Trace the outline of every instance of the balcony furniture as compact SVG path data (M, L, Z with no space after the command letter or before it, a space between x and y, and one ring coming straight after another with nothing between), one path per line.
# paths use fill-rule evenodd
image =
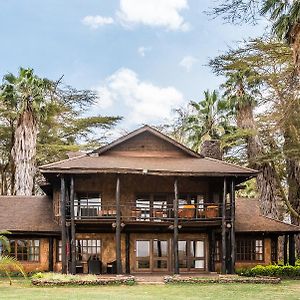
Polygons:
M187 205L187 204L183 206L183 208L178 210L178 217L181 218L194 218L195 216L195 206L193 205Z
M76 274L82 274L83 272L83 264L80 262L76 262Z
M159 219L166 217L166 212L162 211L164 210L158 209L153 209L153 216L156 218L161 218Z
M88 260L88 273L90 274L94 274L98 275L102 273L102 263L96 255L92 255L94 256L90 256L90 258Z
M219 211L218 206L216 205L209 205L206 207L205 216L206 214L206 218L214 218L218 217Z
M141 210L139 209L132 209L131 212L131 217L136 218L134 219L139 218L141 217Z
M112 210L111 209L107 210L99 210L98 216L105 217L115 217L116 215L116 210Z
M116 261L112 261L112 262L107 263L107 274L116 274L116 266L117 262Z

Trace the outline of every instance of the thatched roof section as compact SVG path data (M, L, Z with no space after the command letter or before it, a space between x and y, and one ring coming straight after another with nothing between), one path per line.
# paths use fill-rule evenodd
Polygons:
M236 201L236 232L273 232L279 233L300 232L300 226L285 223L281 221L274 219L261 215L259 207L259 202L257 199L245 198L237 198Z
M8 230L15 233L20 232L30 232L49 233L60 232L60 228L54 220L52 201L51 199L45 196L0 196L0 230Z

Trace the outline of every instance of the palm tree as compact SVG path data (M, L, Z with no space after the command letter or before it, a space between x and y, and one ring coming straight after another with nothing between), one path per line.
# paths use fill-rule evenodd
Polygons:
M188 134L188 141L191 145L192 149L199 152L204 141L209 140L220 140L221 136L225 134L226 129L228 125L227 119L224 113L226 109L226 103L220 99L216 90L212 92L208 90L204 92L204 99L198 102L192 101L191 100L189 104L191 109L191 113L187 114L185 122L184 121L185 130Z
M296 0L265 0L260 11L261 15L268 15L273 24L272 27L273 33L281 40L286 42L292 47L293 53L294 64L297 71L298 75L300 75L300 1Z
M10 270L13 269L19 271L26 279L26 274L23 267L19 261L15 258L8 255L1 255L6 252L10 253L10 243L6 235L11 233L7 231L0 231L0 272L4 272L9 279L10 283L11 286L12 282L10 275Z
M32 69L26 69L20 68L17 78L12 73L5 76L0 97L2 104L13 112L16 124L13 139L13 144L11 153L15 175L13 179L14 193L18 195L31 195L33 190L34 183L36 146L38 130L38 123L41 118L47 114L47 103L50 99L49 94L50 83L48 80L39 78L34 74Z

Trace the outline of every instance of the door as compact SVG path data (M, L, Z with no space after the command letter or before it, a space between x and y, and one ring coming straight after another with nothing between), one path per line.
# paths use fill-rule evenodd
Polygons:
M140 272L168 272L170 268L170 255L168 255L170 252L170 244L168 239L137 239L135 242L135 271Z

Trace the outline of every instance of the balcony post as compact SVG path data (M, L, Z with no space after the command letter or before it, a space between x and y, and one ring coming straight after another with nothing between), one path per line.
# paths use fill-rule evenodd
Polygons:
M231 181L230 197L230 201L231 223L230 233L231 241L231 266L230 271L232 274L235 273L235 261L236 253L235 248L236 250L235 239L235 182L233 178Z
M286 235L284 235L284 248L283 252L284 258L284 265L287 265L288 261L288 236Z
M289 234L289 265L294 266L295 266L295 239L294 234Z
M120 179L118 175L116 183L116 254L117 270L117 274L122 274L122 270L121 251L121 218L120 199Z
M70 210L71 216L71 272L72 274L76 274L76 238L75 221L75 217L74 194L74 177L72 176L70 180L70 200L71 212Z
M60 203L61 223L61 229L62 249L62 273L65 274L67 273L67 241L66 222L66 198L65 183L65 179L62 175L61 178L61 184Z
M221 270L222 274L226 274L227 269L226 264L227 254L226 235L226 198L227 190L226 192L227 186L227 182L226 177L224 177L223 188L222 210L222 261Z
M174 182L174 200L173 204L174 214L174 222L173 241L174 261L174 272L175 274L179 274L179 265L178 246L178 184L177 177Z

